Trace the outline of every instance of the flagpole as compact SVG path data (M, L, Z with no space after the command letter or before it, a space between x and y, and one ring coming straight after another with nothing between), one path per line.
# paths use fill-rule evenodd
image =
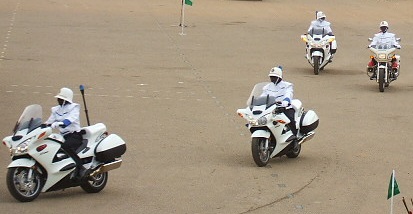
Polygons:
M391 214L393 214L393 204L394 188L394 182L395 174L395 170L393 170L392 173L392 179L391 184L392 182L391 195Z
M181 11L180 22L179 26L180 26L184 25L182 24L183 10L184 0L182 0L181 3Z
M180 35L185 35L184 30L184 25L185 27L184 22L184 12L185 6L184 1L186 0L182 0L182 4L181 17L181 31Z

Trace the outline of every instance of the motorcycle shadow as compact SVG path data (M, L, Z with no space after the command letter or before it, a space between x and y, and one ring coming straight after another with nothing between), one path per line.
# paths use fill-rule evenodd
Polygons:
M318 75L314 75L313 70L312 68L306 68L297 68L296 73L304 75L311 77L313 76L316 77L322 75L328 75L347 76L366 75L365 72L365 71L356 70L352 69L345 69L329 68L327 67L320 71Z
M300 156L296 158L289 158L284 155L280 157L275 157L269 160L268 164L266 166L262 167L258 167L251 158L251 156L246 156L244 160L238 164L238 168L240 166L243 168L251 168L264 169L262 168L270 169L274 168L275 169L285 169L294 168L295 171L301 167L302 167L306 169L309 165L320 164L317 162L322 161L322 160L316 157L312 157L311 155L306 155L300 154Z
M43 193L39 195L39 199L42 200L51 200L49 201L58 200L67 200L72 198L75 197L78 199L83 199L87 200L87 198L90 198L90 194L87 193L80 188L74 187L73 188L63 189L65 190L60 190L49 192ZM104 194L104 192L102 192L98 194Z

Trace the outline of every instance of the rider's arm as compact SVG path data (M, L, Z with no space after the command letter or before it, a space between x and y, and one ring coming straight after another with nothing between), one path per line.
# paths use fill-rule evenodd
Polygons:
M311 34L311 32L315 24L313 20L310 24L310 25L307 31L308 34Z
M291 83L287 83L286 87L284 89L284 93L282 102L282 106L286 107L290 105L293 98L293 84Z
M70 111L67 116L62 122L64 123L65 127L68 126L72 123L79 120L80 110L80 106L76 104Z
M400 44L398 43L395 36L392 38L392 42L393 46L399 49L401 48Z
M329 24L324 28L326 32L326 34L327 34L331 36L333 36L333 34L332 30L330 26L330 24Z
M293 98L293 84L290 83L288 87L286 89L284 96L284 101L288 101L288 103L291 103L291 101Z
M378 39L377 36L374 36L372 41L369 46L370 47L375 47L377 43Z
M55 112L53 108L51 110L51 114L48 119L45 123L45 124L49 124L49 125L56 121Z

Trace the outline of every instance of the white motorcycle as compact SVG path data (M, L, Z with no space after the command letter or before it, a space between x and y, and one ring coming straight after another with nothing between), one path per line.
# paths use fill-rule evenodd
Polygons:
M396 80L399 75L400 69L400 56L395 54L397 48L388 44L380 44L373 47L369 47L369 50L374 54L370 58L375 62L375 66L371 68L369 66L367 69L367 74L370 78L370 80L375 80L379 85L379 91L384 93L384 88L389 86L391 82ZM395 61L399 64L397 68L392 68L392 62ZM397 38L396 41L400 42L400 38ZM369 38L369 41L372 41L372 38Z
M8 165L7 180L8 189L12 196L19 201L24 202L32 201L38 197L41 192L46 192L79 186L85 191L89 193L97 193L105 188L108 178L108 171L114 169L119 168L122 162L121 156L126 152L126 143L117 134L108 134L104 124L100 123L82 128L83 140L82 144L76 151L84 166L88 170L84 176L79 178L78 175L75 162L61 147L64 141L63 135L52 133L52 127L42 124L42 106L35 104L26 107L16 124L12 136L5 137L2 143L10 149L12 162Z
M324 33L324 29L313 29L311 33L301 35L301 39L306 43L306 54L305 58L308 60L309 64L313 67L315 75L318 75L320 70L323 70L326 65L330 63L332 59L331 44L335 40L335 36L329 35Z
M260 167L266 166L271 158L285 155L289 158L296 158L301 153L301 144L311 139L315 134L315 130L319 123L319 119L316 113L312 110L305 111L300 100L296 99L292 99L291 106L295 111L295 118L296 124L289 124L290 120L284 113L285 107L280 107L273 96L260 96L263 92L263 87L269 82L263 82L255 85L247 102L247 107L244 109L238 109L237 112L239 116L247 120L247 126L251 133L252 143L251 141L252 154L255 164ZM296 126L298 136L294 136L289 126L291 125Z

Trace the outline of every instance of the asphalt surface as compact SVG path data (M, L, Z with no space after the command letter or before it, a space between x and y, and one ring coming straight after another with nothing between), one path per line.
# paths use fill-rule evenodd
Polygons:
M75 92L74 101L83 104L78 87L85 84L87 105L91 123L104 122L109 132L119 134L128 144L122 167L110 172L107 187L99 194L87 194L80 187L41 194L34 202L18 203L8 192L6 182L7 165L11 162L8 151L4 146L0 148L0 204L3 213L189 213L303 213L307 214L356 213L390 213L390 200L386 200L390 176L394 168L401 193L394 197L394 213L406 212L401 200L403 196L409 201L413 197L412 174L410 169L413 79L413 35L413 2L408 0L286 1L275 0L253 1L220 0L194 1L193 7L185 7L184 36L180 24L180 1L158 0L154 1L132 0L41 0L35 1L1 0L0 13L0 106L2 118L0 122L0 136L9 136L14 125L26 105L41 103L45 120L56 101L54 97L61 87L71 87ZM294 96L302 101L305 108L315 110L320 118L320 124L313 139L303 145L300 156L294 160L284 157L272 159L267 167L258 168L252 160L249 131L244 127L245 121L236 115L236 110L244 107L254 83L267 81L270 68L277 65L283 65L285 80L294 83ZM381 20L388 20L392 32L402 39L400 77L380 94L377 83L370 81L364 70L370 56L367 39L377 32ZM307 29L317 10L324 10L337 38L338 49L334 62L318 75L314 75L311 67L304 58L305 49L300 37ZM82 114L82 124L86 126L86 116Z

